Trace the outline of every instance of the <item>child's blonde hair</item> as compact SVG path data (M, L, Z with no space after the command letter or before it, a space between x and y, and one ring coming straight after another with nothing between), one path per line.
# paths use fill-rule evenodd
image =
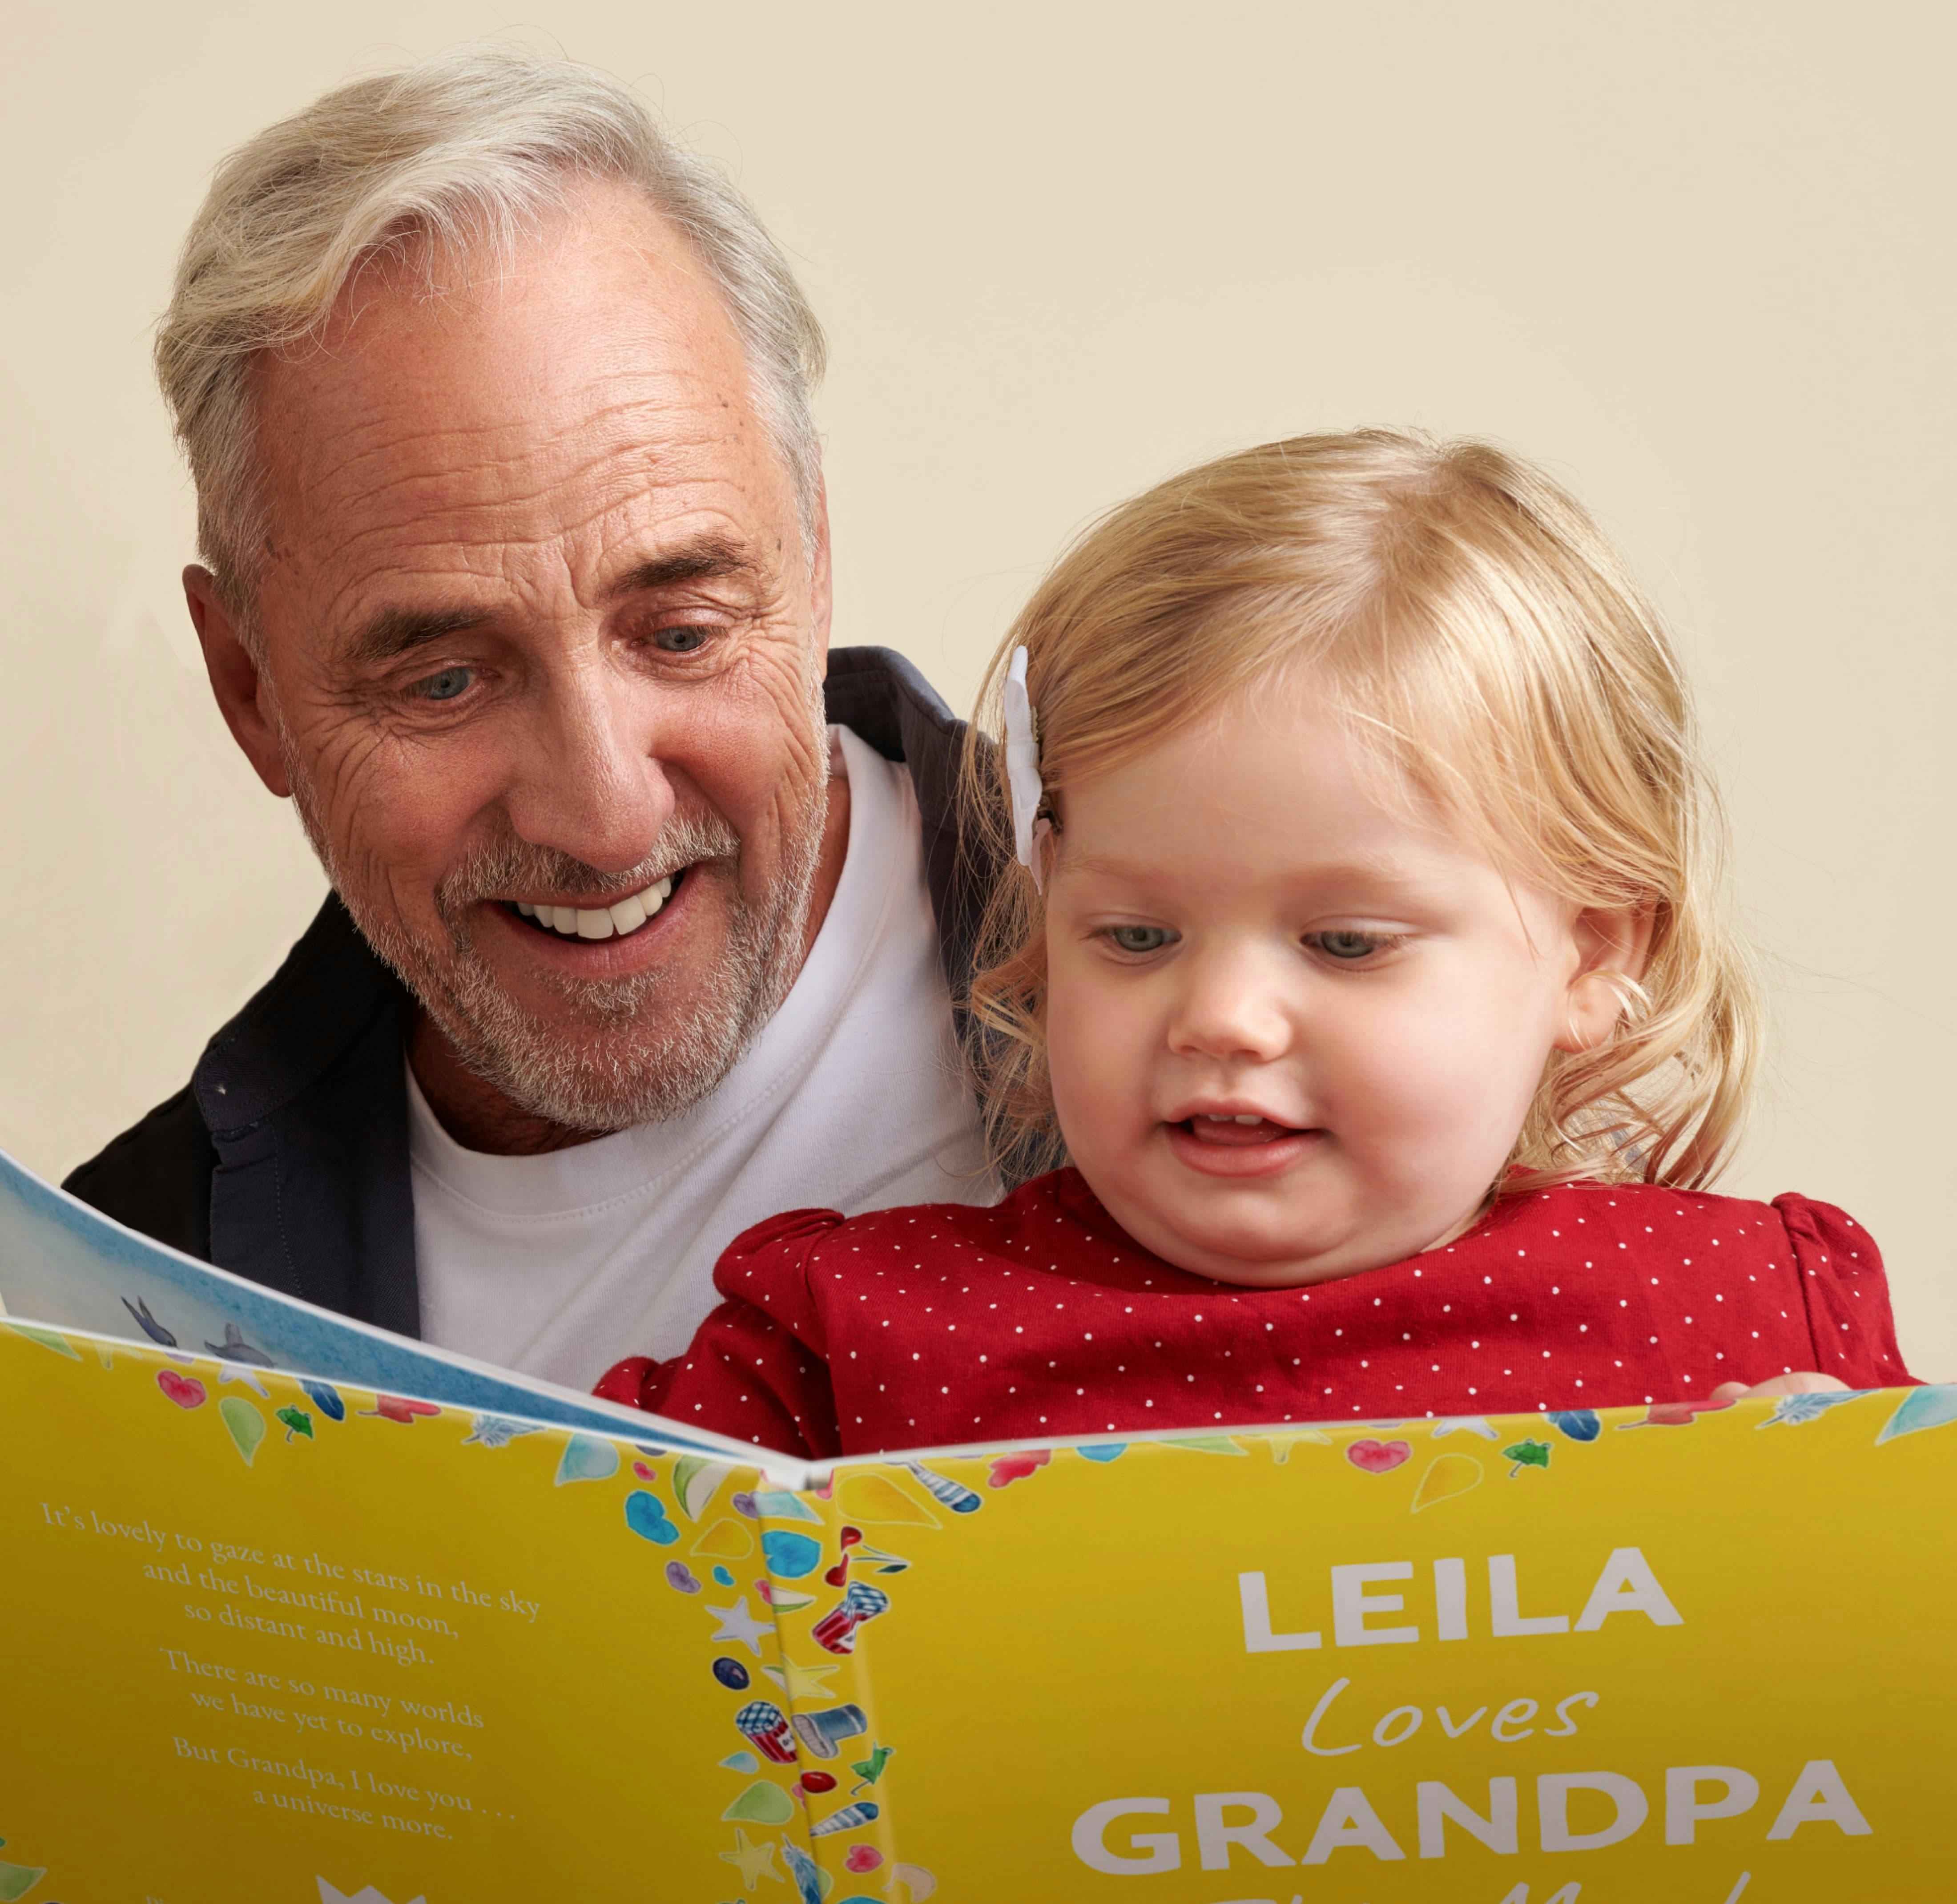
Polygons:
M1658 616L1596 522L1544 473L1487 443L1372 429L1298 438L1238 452L1178 476L1111 511L1083 535L1041 584L993 659L982 703L982 725L997 734L1011 651L1023 644L1048 795L1133 758L1278 669L1304 669L1389 770L1388 781L1431 803L1517 876L1588 908L1649 909L1653 929L1641 983L1623 982L1626 1015L1600 1048L1552 1057L1498 1188L1514 1191L1582 1178L1702 1186L1722 1167L1738 1134L1759 1054L1760 1007L1747 954L1724 918L1722 814L1698 754L1688 690ZM997 1158L1042 1166L1062 1156L1045 1064L1043 905L1029 872L1014 863L1002 751L974 732L964 761L969 806L1006 868L984 918L970 1001L987 1121Z

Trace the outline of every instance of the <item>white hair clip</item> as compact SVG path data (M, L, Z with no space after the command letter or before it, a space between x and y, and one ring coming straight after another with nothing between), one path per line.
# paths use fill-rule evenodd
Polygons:
M1042 812L1045 795L1040 772L1038 720L1027 690L1028 651L1023 644L1013 650L1004 690L1004 749L1017 859L1032 874L1036 891L1042 890L1039 847L1051 829L1050 820Z

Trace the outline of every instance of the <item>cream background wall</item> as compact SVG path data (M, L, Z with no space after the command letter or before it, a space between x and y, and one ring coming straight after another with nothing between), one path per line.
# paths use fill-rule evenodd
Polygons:
M1494 434L1551 463L1602 511L1677 621L1731 795L1746 916L1777 959L1778 1059L1758 1128L1728 1187L1757 1195L1797 1187L1849 1207L1885 1245L1915 1368L1957 1378L1957 1282L1945 1217L1957 1013L1946 975L1956 935L1952 556L1953 70L1957 15L1920 5L1421 3L843 5L543 0L524 15L464 0L16 5L0 67L8 288L0 302L0 562L8 606L0 643L0 1146L60 1173L182 1082L207 1035L268 974L324 890L289 813L258 789L210 706L174 578L190 549L191 508L146 362L174 251L215 160L236 142L334 82L482 33L514 30L629 77L739 176L797 258L836 348L823 406L839 558L838 638L903 649L957 703L1042 562L1088 514L1187 460L1276 434L1377 420Z

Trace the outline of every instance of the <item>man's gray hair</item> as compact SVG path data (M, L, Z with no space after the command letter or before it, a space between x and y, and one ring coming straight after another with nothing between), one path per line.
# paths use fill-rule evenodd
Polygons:
M252 631L265 530L251 378L255 356L319 335L342 292L371 260L437 251L504 259L525 231L592 179L618 180L633 187L691 241L718 289L746 353L757 406L795 482L806 537L812 538L820 455L809 402L827 356L824 334L781 252L740 191L710 163L672 141L627 86L585 65L478 43L340 88L252 138L221 165L186 239L156 348L156 368L196 485L200 549L232 612Z

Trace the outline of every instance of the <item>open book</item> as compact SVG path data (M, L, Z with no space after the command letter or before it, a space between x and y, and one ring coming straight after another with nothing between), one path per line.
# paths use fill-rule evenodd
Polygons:
M533 1899L779 1904L1761 1904L1949 1898L1945 1720L1957 1690L1949 1615L1957 1541L1956 1388L1483 1419L1412 1419L924 1452L809 1466L466 1362L275 1295L135 1237L0 1159L0 1524L8 1721L0 1756L0 1904L460 1904Z

